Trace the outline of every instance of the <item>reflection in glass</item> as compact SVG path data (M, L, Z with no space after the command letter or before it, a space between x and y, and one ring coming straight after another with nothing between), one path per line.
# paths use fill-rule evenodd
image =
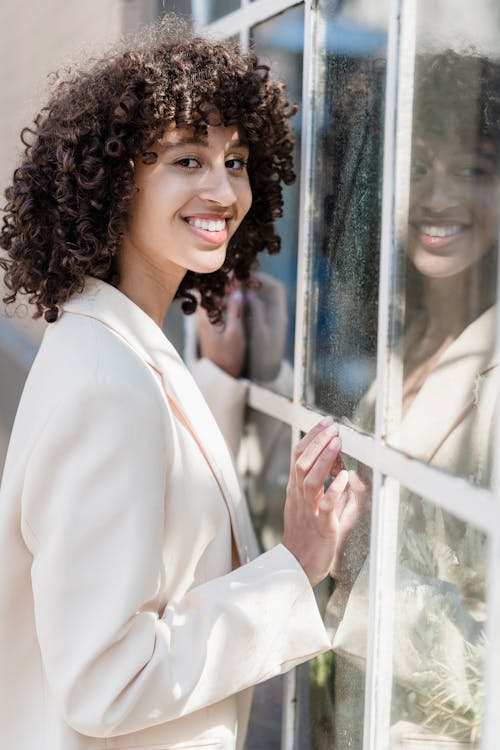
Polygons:
M483 709L483 657L485 644L487 540L485 535L451 515L403 489L401 496L394 626L392 723L390 748L411 747L410 740L419 740L422 748L446 747L450 750L478 747Z
M491 447L492 423L498 390L498 358L494 349L498 234L500 118L500 64L486 57L469 51L463 55L448 49L436 54L417 54L415 64L408 217L399 234L401 266L405 266L404 288L400 290L404 304L397 303L397 309L404 312L401 324L403 335L396 343L396 353L403 365L400 432L396 446L416 457L479 484L489 485L491 473Z
M240 0L191 0L193 15L197 18L199 25L205 25L222 17L228 13L240 8Z
M313 221L311 244L313 250L310 331L304 399L307 403L360 424L354 412L356 405L374 378L375 372L380 216L387 19L383 3L367 19L366 10L353 1L340 4L340 12L326 11L324 30L325 40L316 39L316 48L319 52L315 86L317 100L313 162Z
M173 12L184 17L191 18L192 14L192 5L191 0L156 0L157 17L162 18L166 13Z
M255 531L262 550L268 550L281 541L283 529L283 514L287 481L289 473L291 445L291 428L279 420L253 409L248 409L241 449L238 458L238 467L248 502Z
M259 258L259 267L282 284L285 294L286 305L285 312L284 351L285 369L291 372L293 357L295 317L298 227L299 217L299 182L301 119L301 111L299 106L298 115L292 121L296 137L294 155L295 171L297 175L296 183L292 186L284 188L284 217L277 222L277 231L281 238L281 250L278 256L270 256L265 253ZM271 68L273 77L285 83L289 101L300 105L302 84L302 72L304 17L304 9L302 5L292 8L251 29L251 42L260 59ZM267 387L284 395L289 395L291 384L286 373L274 382L268 380ZM249 369L252 377L252 360Z
M299 715L297 747L306 750L361 750L363 741L363 726L365 675L364 667L367 643L369 552L371 491L372 478L370 469L366 465L351 463L350 487L355 488L358 505L361 511L356 524L348 539L341 569L337 573L335 579L329 578L315 589L320 610L324 612L325 624L333 637L333 650L319 656L298 670L298 695ZM352 595L353 587L364 589L362 596Z
M272 548L281 541L283 530L283 515L287 482L289 473L291 446L291 428L282 422L256 410L248 409L244 434L238 460L238 467L249 506L252 522L262 551ZM280 746L283 696L283 677L279 676L255 687L245 750L274 750Z
M281 746L281 728L282 722L284 678L282 674L256 686L254 690L247 737L245 743L245 750L275 750Z

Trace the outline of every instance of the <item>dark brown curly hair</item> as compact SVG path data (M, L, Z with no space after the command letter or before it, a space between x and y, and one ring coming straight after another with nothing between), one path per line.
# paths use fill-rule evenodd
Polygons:
M293 139L288 120L295 110L285 98L283 84L270 80L268 66L261 64L254 52L242 53L234 43L212 41L194 34L183 20L171 15L132 42L126 40L86 68L78 66L58 75L51 97L31 126L20 133L26 152L6 192L7 201L0 242L8 254L0 259L8 292L3 301L12 304L19 292L27 294L30 302L36 304L35 318L44 314L48 322L56 321L60 305L72 294L83 290L85 274L118 284L115 256L120 247L134 189L133 158L151 159L151 148L170 122L204 133L208 125L238 125L249 143L248 173L254 201L250 210L230 242L223 268L208 274L187 272L175 296L183 299L183 312L192 313L198 304L192 290L198 290L200 301L213 323L221 321L221 302L230 272L239 280L246 280L259 252L277 253L281 244L273 222L282 215L282 185L294 182L292 154Z

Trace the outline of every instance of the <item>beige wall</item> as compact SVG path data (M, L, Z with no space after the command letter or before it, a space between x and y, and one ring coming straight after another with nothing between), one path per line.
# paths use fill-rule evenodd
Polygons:
M3 192L10 179L22 146L19 139L20 129L31 122L45 96L48 75L73 58L89 57L109 41L115 40L123 33L133 32L143 23L153 19L157 4L155 0L38 0L28 3L21 3L17 0L0 0L0 86L1 96L0 137L0 189L3 203ZM26 307L21 305L16 314L7 318L0 302L0 475L12 418L26 374L29 357L30 341L36 347L44 328L42 321L33 321ZM4 289L0 280L0 292Z
M0 89L2 93L2 116L0 122L0 183L4 186L14 165L19 147L18 135L21 127L29 123L37 110L46 87L47 76L72 56L82 52L86 53L106 40L114 39L121 34L124 0L38 0L32 3L20 3L16 0L3 0L0 4L0 38L1 42Z

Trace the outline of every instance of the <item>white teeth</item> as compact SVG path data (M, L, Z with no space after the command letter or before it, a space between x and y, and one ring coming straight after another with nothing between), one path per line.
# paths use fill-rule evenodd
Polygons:
M424 234L439 238L444 238L452 236L457 234L461 232L463 228L461 225L438 226L430 225L420 225L420 232Z
M188 218L187 222L191 225L202 230L214 232L219 231L223 231L226 227L226 222L224 219L216 220L210 220L198 218Z

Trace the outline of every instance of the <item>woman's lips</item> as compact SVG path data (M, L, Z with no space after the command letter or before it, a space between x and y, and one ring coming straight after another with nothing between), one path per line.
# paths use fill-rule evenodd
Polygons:
M204 216L197 216L193 217L186 217L184 220L193 232L206 241L214 245L219 245L227 241L228 233L228 219L224 217Z
M462 237L467 228L465 224L441 224L437 225L429 223L411 224L417 236L418 242L425 247L431 249L439 249L447 246L451 244Z

